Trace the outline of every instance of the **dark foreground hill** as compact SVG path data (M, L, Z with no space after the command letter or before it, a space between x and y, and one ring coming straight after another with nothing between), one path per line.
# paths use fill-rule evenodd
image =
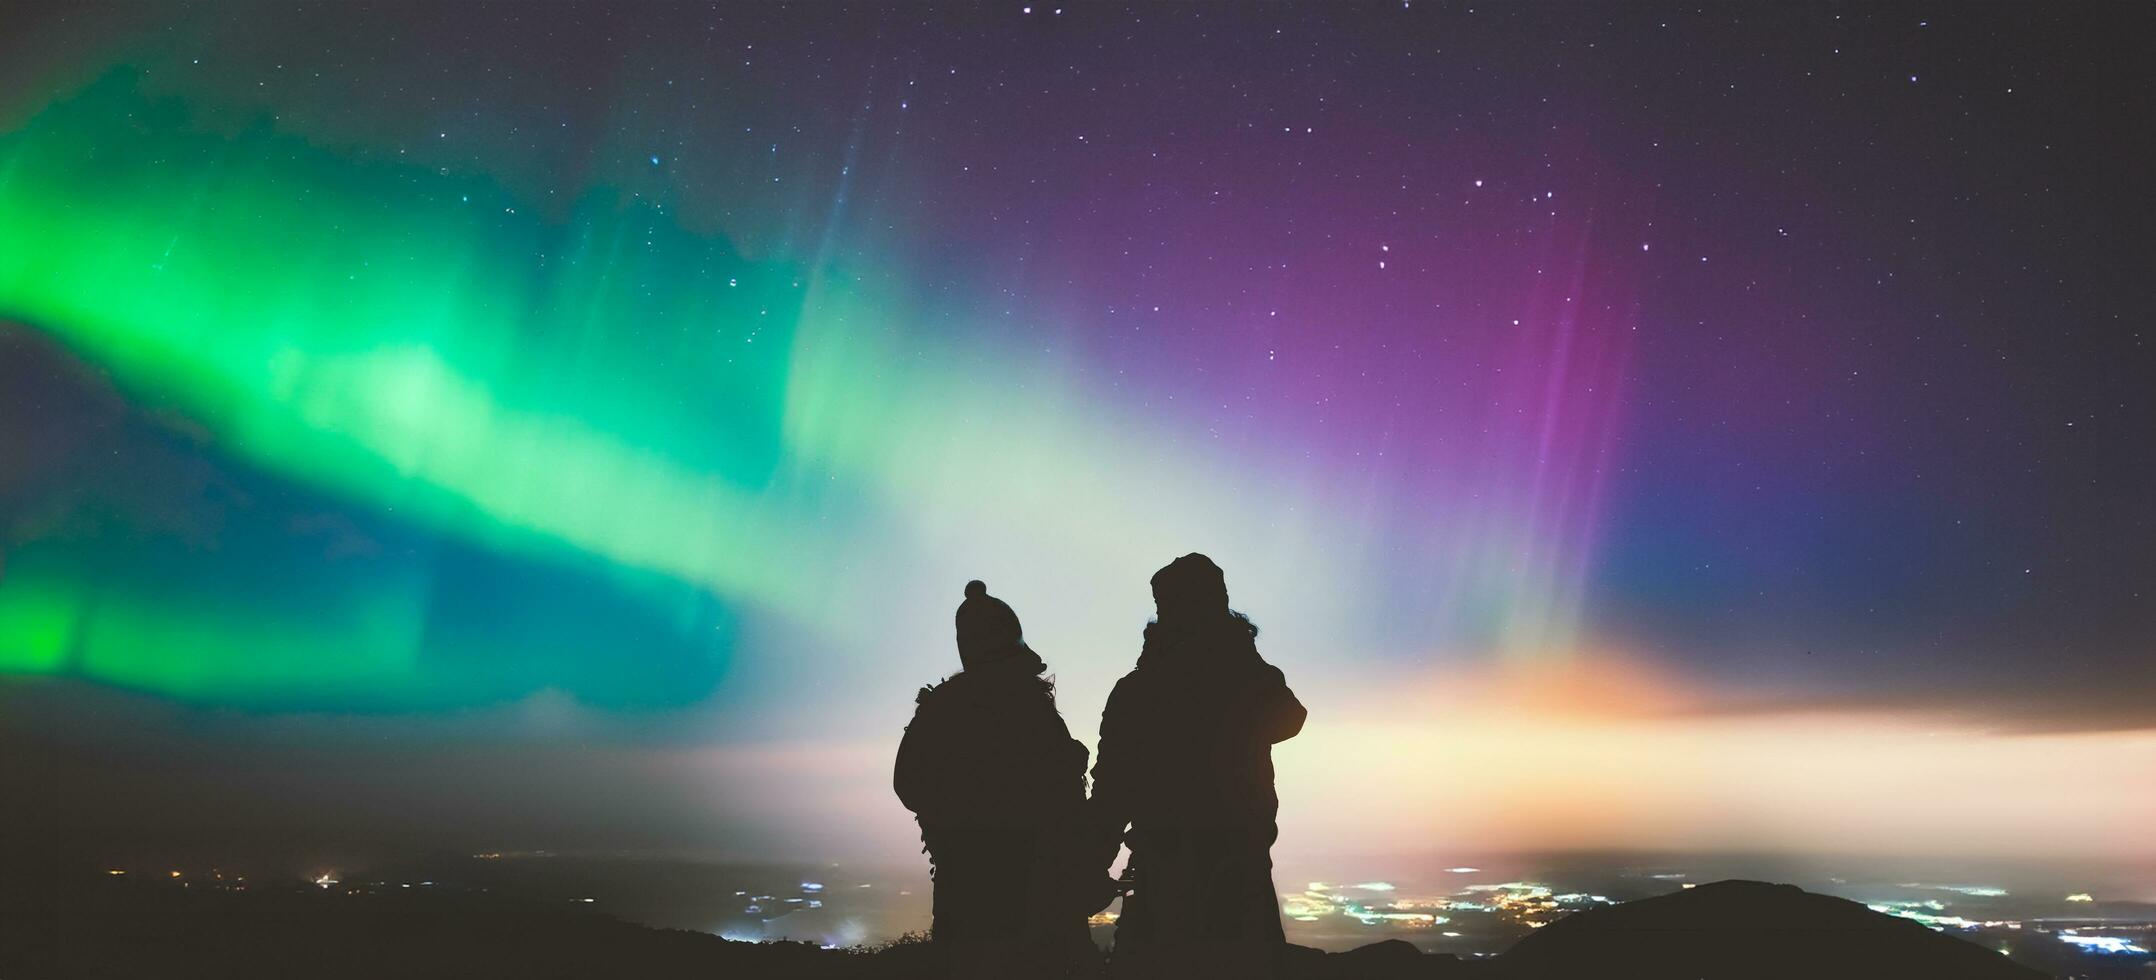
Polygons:
M2012 962L1996 952L1847 900L1805 892L1793 886L1733 880L1568 916L1524 938L1499 958L1505 978L1560 978L1606 976L1721 978L1838 978L1860 980L1919 977L2014 980L2030 980L2043 974Z
M758 980L912 980L932 973L927 946L913 942L866 950L827 950L805 945L731 942L706 934L639 927L601 915L474 894L314 894L298 891L234 892L99 881L94 887L41 891L7 888L0 904L0 976L12 980L125 977L316 978L754 978ZM1341 954L1291 947L1286 964L1290 980L1683 978L2033 980L2043 976L1983 948L1849 902L1778 885L1729 880L1670 895L1576 914L1531 935L1501 957L1472 961L1423 953L1403 942L1381 943Z

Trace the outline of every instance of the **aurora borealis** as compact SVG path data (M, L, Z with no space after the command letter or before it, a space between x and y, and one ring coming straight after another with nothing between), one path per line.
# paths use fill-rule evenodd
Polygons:
M20 8L0 23L0 706L15 774L48 790L15 825L128 827L148 807L182 824L509 846L610 845L904 856L908 828L879 775L917 686L955 668L948 623L964 580L983 577L1018 609L1080 737L1136 652L1151 570L1181 552L1209 552L1313 712L1308 742L1282 751L1284 849L1344 827L1332 801L1363 793L1386 846L1679 845L2129 851L2149 819L2156 771L2152 364L2145 126L2155 87L2106 11L1487 9L1420 3L1361 6L1025 7L381 5ZM1928 797L1961 812L1901 819Z

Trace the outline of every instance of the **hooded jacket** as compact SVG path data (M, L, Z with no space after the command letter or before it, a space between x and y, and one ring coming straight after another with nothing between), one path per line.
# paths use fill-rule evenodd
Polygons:
M1255 626L1231 613L1197 628L1149 624L1137 667L1116 684L1104 710L1093 778L1093 808L1102 823L1119 830L1128 822L1135 838L1152 829L1240 829L1261 833L1265 841L1273 840L1278 806L1270 747L1299 733L1307 712L1286 685L1281 671L1262 660L1255 647Z

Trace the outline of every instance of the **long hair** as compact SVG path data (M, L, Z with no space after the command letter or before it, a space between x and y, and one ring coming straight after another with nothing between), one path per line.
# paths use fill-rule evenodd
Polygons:
M929 686L923 693L940 688L963 678L985 680L993 671L1007 669L1017 673L1028 674L1037 686L1041 695L1054 709L1055 677L1046 674L1047 666L1044 659L1021 638L1000 653L992 655L985 661L946 676L937 684Z
M1138 666L1174 664L1196 667L1224 656L1229 659L1256 658L1255 639L1260 629L1246 614L1229 608L1224 615L1200 617L1193 619L1179 617L1164 623L1158 618L1148 621Z

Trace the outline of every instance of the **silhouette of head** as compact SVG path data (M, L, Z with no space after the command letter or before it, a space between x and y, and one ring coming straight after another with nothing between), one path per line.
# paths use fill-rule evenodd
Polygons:
M1012 608L999 599L988 594L984 583L978 580L967 582L964 591L965 598L958 608L955 617L958 647L963 668L970 669L984 665L1006 656L1023 644L1021 623Z
M1165 624L1202 622L1230 616L1228 595L1222 570L1204 554L1190 553L1177 559L1161 569L1152 577L1151 584L1156 605L1156 620Z

